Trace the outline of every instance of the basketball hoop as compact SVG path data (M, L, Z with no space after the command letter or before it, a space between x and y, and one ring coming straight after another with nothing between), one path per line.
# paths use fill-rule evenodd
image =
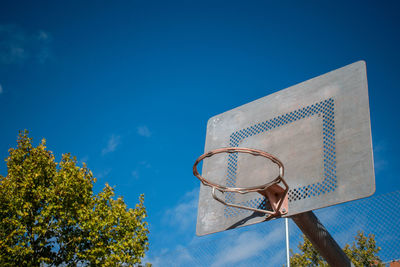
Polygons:
M193 173L204 185L212 188L212 195L214 199L223 204L231 207L249 210L266 214L268 214L267 219L280 216L288 213L288 192L289 188L288 185L283 178L284 174L284 167L282 162L274 156L266 152L255 149L235 147L229 147L212 150L202 155L195 161L193 167ZM255 156L261 156L269 159L279 167L279 174L276 178L269 182L261 185L248 187L227 187L211 182L199 174L196 166L204 159L220 153L246 153ZM242 194L246 194L251 192L255 192L260 194L267 198L271 209L267 210L259 209L227 202L216 196L216 190L220 191L221 193L230 192Z

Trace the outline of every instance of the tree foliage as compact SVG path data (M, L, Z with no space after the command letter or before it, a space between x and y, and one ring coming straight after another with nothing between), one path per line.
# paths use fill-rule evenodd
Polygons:
M383 266L379 257L377 254L380 250L380 248L376 246L375 237L371 234L365 236L363 232L358 232L352 245L346 244L343 250L352 262L355 267L376 266ZM327 263L319 253L312 245L312 243L303 235L303 242L300 242L298 246L300 253L294 253L291 251L290 265L293 266L309 267L320 266L329 266Z
M371 266L383 266L380 258L376 255L380 251L380 247L377 247L374 235L370 234L366 237L363 232L358 232L352 245L346 244L343 250L346 254L351 260L356 267Z
M310 241L303 235L303 242L299 243L298 247L301 252L302 253L293 253L293 251L291 251L290 265L293 266L305 266L309 267L320 266L329 266L318 252L312 245Z
M44 139L36 148L32 144L32 138L28 138L28 132L20 132L17 142L17 149L11 148L7 160L8 176L0 176L0 266L16 266L63 265L74 266L78 265L101 266L133 265L140 263L148 248L146 213L143 194L139 198L139 202L134 209L128 209L121 196L115 200L113 188L106 184L103 190L97 194L93 194L93 185L95 179L84 163L82 168L77 165L76 158L67 153L62 156L61 162L56 164L54 154L46 149L46 143Z

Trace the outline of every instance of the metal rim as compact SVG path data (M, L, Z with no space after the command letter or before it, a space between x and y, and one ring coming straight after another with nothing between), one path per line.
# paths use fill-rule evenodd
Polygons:
M236 192L242 194L252 192L258 192L264 190L272 185L280 182L283 180L284 172L284 167L282 162L276 157L264 151L249 148L233 147L229 147L225 148L221 148L210 151L200 156L195 162L193 166L193 173L204 185L212 187L217 189L222 192ZM279 175L275 179L268 183L262 185L249 187L238 187L236 188L223 186L209 181L207 179L200 175L197 169L197 165L204 159L220 153L235 153L237 152L250 154L256 156L261 156L269 159L279 167Z

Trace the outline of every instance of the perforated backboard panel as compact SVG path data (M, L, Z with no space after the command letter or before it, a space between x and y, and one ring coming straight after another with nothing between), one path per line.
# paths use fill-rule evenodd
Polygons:
M375 189L367 80L365 62L360 61L286 89L213 117L208 121L205 151L226 147L247 147L266 151L278 157L285 166L285 179L289 185L289 211L288 216L372 195ZM278 171L275 165L266 159L246 154L219 154L204 160L203 164L202 175L214 182L231 187L260 185L264 184L277 176ZM211 195L211 188L201 185L197 224L197 235L203 235L265 221L265 215L237 208L227 207L213 199ZM234 193L219 194L225 201L258 208L265 208L265 199L259 193L251 193L243 195Z

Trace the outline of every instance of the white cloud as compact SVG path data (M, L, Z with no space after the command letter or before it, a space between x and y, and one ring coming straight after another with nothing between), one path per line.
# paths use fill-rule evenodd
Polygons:
M193 258L189 251L184 247L182 246L178 246L177 251L178 249L179 253L175 259L175 260L178 265L182 265L184 262L188 262L193 261Z
M151 164L149 162L145 161L141 161L140 163L139 161L140 166L141 166L147 169L151 168Z
M164 212L162 219L163 224L168 225L170 234L165 234L167 238L173 238L184 246L179 245L174 248L175 245L164 251L161 247L149 257L149 261L155 266L212 266L216 267L229 266L246 266L246 263L259 261L260 256L263 261L267 260L270 266L281 266L285 258L285 253L284 238L285 236L283 224L276 221L270 222L266 229L252 228L256 230L244 232L242 228L217 234L220 236L196 237L194 231L196 221L199 189L197 188L185 193L174 206Z
M9 24L0 25L0 63L5 64L21 64L30 59L37 62L42 63L46 62L51 56L51 43L52 39L49 33L42 30L30 33L15 25Z
M38 40L42 40L46 41L51 39L48 33L43 31L39 31L36 36Z
M131 172L131 175L136 179L140 178L139 177L139 174L137 170L135 170Z
M197 188L190 191L185 193L185 194L180 200L175 207L169 209L165 212L163 220L170 225L175 226L178 231L186 231L189 227L193 227L196 223L197 209L199 189Z
M179 245L175 248L163 249L158 248L158 251L152 252L153 256L148 256L147 261L151 263L156 267L161 266L211 266L215 267L232 266L258 266L262 263L267 266L281 266L285 259L284 227L282 223L275 222L268 226L264 224L262 228L253 226L253 230L244 232L238 229L217 234L217 236L199 237L196 238L198 242L191 242L184 245ZM181 238L174 233L176 241Z
M216 255L214 264L212 265L213 267L228 266L235 266L242 261L260 255L261 252L279 243L284 235L283 227L279 224L276 224L275 227L272 227L267 235L263 235L262 233L255 231L251 231L242 233L230 243L230 246L223 246L220 250ZM269 262L281 262L282 253L277 253L273 257L269 259Z
M140 177L140 173L144 170L146 169L150 169L151 168L151 164L149 162L145 161L140 161L136 166L136 168L131 172L131 176L137 179Z
M107 168L109 169L106 169L98 173L97 173L96 177L102 179L100 178L104 178L111 172L111 168Z
M147 126L141 126L137 127L137 133L141 136L146 137L150 137L152 134Z
M89 156L86 155L82 157L80 161L82 162L80 163L87 163L89 159Z
M153 258L149 257L144 257L146 258L142 261L151 263L154 267L169 266L188 266L193 264L195 258L190 252L190 250L182 246L177 246L176 250L172 251L168 249L162 249L158 255Z
M386 160L382 159L375 159L374 162L374 167L377 173L381 171L386 169L388 165L388 162Z
M117 147L120 143L120 136L116 135L113 134L108 141L107 145L106 147L102 149L102 155L109 154L107 153L113 152L115 151Z
M375 144L373 148L375 154L376 153L383 152L387 150L387 146L386 142L385 142L381 140L379 141Z
M375 143L373 148L374 160L374 168L377 173L386 169L388 165L387 157L386 153L387 149L387 146L385 142L383 141L379 141Z

